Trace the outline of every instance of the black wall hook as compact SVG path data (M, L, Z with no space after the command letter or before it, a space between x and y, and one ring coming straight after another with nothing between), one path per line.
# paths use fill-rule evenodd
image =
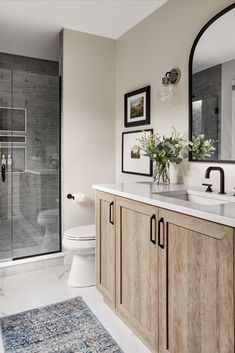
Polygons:
M73 199L74 201L75 197L71 194L68 194L67 197L69 199Z

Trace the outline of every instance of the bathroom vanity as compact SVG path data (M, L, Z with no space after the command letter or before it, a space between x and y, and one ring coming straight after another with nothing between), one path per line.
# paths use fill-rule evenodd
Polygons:
M96 193L96 242L97 288L102 294L105 301L126 324L138 335L153 352L162 353L234 353L234 296L235 290L234 275L235 263L234 259L235 213L235 197L231 195L221 195L208 193L203 189L187 187L183 185L160 186L155 189L151 183L126 183L112 185L94 186Z

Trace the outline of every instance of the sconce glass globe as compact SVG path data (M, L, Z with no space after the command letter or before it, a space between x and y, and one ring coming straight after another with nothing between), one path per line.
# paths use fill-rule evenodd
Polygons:
M163 102L169 102L173 100L174 99L175 91L175 86L171 84L164 85L164 84L159 88L158 93L158 98Z

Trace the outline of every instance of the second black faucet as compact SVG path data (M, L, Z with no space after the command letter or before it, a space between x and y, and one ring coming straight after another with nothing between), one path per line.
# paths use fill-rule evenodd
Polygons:
M225 176L223 168L219 167L208 167L206 170L205 174L205 178L209 179L210 177L211 170L212 171L219 171L220 173L220 189L219 194L226 194L225 189Z

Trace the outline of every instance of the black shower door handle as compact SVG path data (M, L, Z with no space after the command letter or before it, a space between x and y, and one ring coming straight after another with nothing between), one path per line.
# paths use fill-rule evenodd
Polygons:
M1 169L1 174L2 182L5 182L6 174L6 165L4 164L2 164Z

